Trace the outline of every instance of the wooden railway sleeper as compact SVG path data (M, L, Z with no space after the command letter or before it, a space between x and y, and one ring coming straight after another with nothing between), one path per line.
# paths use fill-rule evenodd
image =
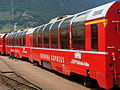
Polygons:
M6 83L15 90L17 90L17 88L10 83L9 80L7 80L4 76L2 72L0 72L0 74Z
M4 75L4 77L8 78L10 80L17 82L19 84L32 88L34 90L40 90L38 87L36 88L32 86L19 81L9 77Z
M38 87L29 82L30 84L30 85L25 83L12 78L8 76L4 75L5 73L0 72L0 74L4 80L9 86L15 90L21 90L19 89L22 88L17 86L20 85L33 89L31 90L40 90L42 89ZM22 77L21 76L21 78L22 78ZM25 79L24 78L24 80L25 80ZM27 80L27 82L28 82L28 81ZM33 86L32 87L32 85L33 85Z

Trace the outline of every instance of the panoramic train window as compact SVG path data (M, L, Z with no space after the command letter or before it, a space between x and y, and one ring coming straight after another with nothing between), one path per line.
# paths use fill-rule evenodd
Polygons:
M68 18L64 20L60 27L60 39L61 49L69 49L69 28L70 22L73 17L69 18Z
M92 43L91 47L92 45L92 50L95 51L99 50L98 49L98 25L97 24L93 24L92 26L91 24L91 45Z
M72 49L77 50L85 50L85 21L88 15L91 11L91 10L88 11L80 14L75 18L74 19L72 23Z
M9 45L11 45L10 38L10 33L7 37Z
M79 49L80 50L84 50L85 48L85 29L84 31L85 27L85 22L81 21L83 22L75 21L77 22L74 21L73 25L72 23L72 48L75 50Z
M54 23L54 24L51 29L51 40L52 48L58 48L58 26L60 22L59 20L58 22Z
M15 43L15 38L14 40L15 35L14 32L11 36L12 40L12 44L14 47Z
M89 12L85 13L81 15L81 14L76 17L73 21L72 28L72 49L77 50L77 49L80 50L85 50L85 23L86 17L88 13Z
M8 43L9 46L10 44L10 33L7 37Z
M38 47L38 43L37 32L38 28L36 28L33 33L33 47Z
M37 34L37 32L39 28L38 26L34 31L33 34Z
M18 46L18 39L17 41L18 38L17 37L18 33L16 33L15 38L15 46Z
M25 36L27 32L28 31L23 31L20 35L19 42L20 40L20 46L25 46L26 42Z
M18 38L19 46L21 46L21 36L23 32L19 32Z
M42 47L42 31L44 27L43 25L40 29L39 27L38 34L38 47Z
M20 37L21 32L18 32L17 38L18 42L18 46L20 46L19 35Z
M14 40L14 46L16 46L16 42L17 44L16 39L16 35L15 33L13 38Z
M48 24L45 28L43 32L44 36L43 35L44 39L44 46L45 48L49 48L49 29L51 25L52 24Z
M39 36L38 32L40 28L40 26L36 28L33 33L33 46L35 47L39 47Z
M2 45L2 39L1 36L3 35L0 35L0 45Z
M25 46L26 44L26 37L25 39L27 31L25 31L22 36L22 46Z
M37 37L34 33L33 38L33 47L37 47L38 46L38 42Z

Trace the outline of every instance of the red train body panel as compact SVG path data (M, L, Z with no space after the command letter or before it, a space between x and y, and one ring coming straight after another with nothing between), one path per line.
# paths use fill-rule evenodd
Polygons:
M76 14L58 21L54 21L49 23L32 29L28 29L10 33L6 36L5 40L7 45L6 46L6 54L8 54L12 56L20 58L24 57L28 58L31 62L35 61L39 62L39 64L46 68L54 70L67 75L71 75L71 73L74 73L82 75L97 80L98 83L100 87L107 89L109 89L116 85L120 87L120 61L119 63L120 55L120 38L119 40L120 34L120 1L116 1L105 5L97 7L81 13Z
M6 34L1 34L0 37L0 52L1 54L5 54L5 38Z

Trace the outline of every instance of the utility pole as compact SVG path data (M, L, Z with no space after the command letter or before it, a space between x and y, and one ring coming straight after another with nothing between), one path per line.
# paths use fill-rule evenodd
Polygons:
M14 26L14 31L17 31L17 23L15 23Z
M11 0L11 14L13 21L14 19L14 11L13 4L13 0Z
M11 0L11 10L12 22L10 22L14 25L13 26L14 31L16 31L17 27L17 23L14 23L14 9L13 4L13 0Z

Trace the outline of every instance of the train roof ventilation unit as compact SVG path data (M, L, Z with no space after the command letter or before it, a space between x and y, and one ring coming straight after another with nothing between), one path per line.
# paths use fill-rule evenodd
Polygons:
M103 9L99 10L98 10L93 13L93 16L100 15L102 13Z

